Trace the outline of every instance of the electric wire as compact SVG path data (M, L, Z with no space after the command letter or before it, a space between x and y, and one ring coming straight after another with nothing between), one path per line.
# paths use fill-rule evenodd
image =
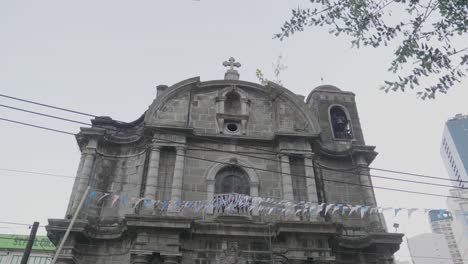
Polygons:
M42 116L46 117L60 120L85 125L90 125L87 123L78 121L61 117L56 116L42 113L34 111L24 109L6 105L0 104L0 107L2 107L14 110L28 113Z
M327 179L324 179L322 176L321 180L324 181L336 183L348 184L350 185L366 187L385 190L401 192L417 194L431 196L457 199L468 200L468 198L464 198L460 197L436 194L424 192L404 190L400 189L385 187L376 186L360 184ZM238 167L261 171L277 173L278 174L283 174L298 177L313 178L302 175L298 175L271 170L244 165L237 165ZM185 154L177 154L176 152L176 156L183 156L189 158L221 164L231 166L232 164L228 162L216 161L208 159L201 158L199 157L189 156ZM17 122L21 124L23 122ZM160 138L162 140L168 140ZM175 142L178 143L180 142Z
M0 117L0 120L13 123L19 124L27 126L41 129L51 131L75 136L75 134L70 132L65 131L51 128L46 127L32 124L18 121L13 120Z
M10 99L28 103L37 105L41 106L55 109L72 113L77 114L84 115L89 117L93 117L94 118L98 116L94 115L78 111L50 105L42 103L24 99L17 97L7 95L3 94L0 94L0 97L2 97Z
M25 226L31 227L33 224L20 223L16 222L0 221L0 224L8 224L12 225ZM39 225L39 227L44 227L46 226Z
M400 179L384 176L369 174L359 173L362 175L389 180L396 181L400 181L433 186L446 187L454 189L466 189L463 187L455 186L436 183L432 183L412 180L404 179ZM195 145L192 147L202 148L208 150L233 154L254 158L272 161L276 162L285 163L284 161L280 160L250 155L233 151L227 151L214 148L207 147L203 146ZM0 107L5 107L20 111L23 111L52 118L61 119L59 120L77 123L89 126L94 126L91 124L78 121L54 116L32 111L22 109L8 106L0 104ZM322 169L334 171L349 174L356 175L356 173L343 170L344 169L335 169L323 167L319 163L318 167ZM310 167L314 168L318 165L303 165L306 167ZM413 175L417 177L422 177L422 175ZM14 122L16 121L10 120L4 120L7 121ZM170 141L173 143L180 143L175 141ZM450 179L444 179L446 180L459 181ZM160 140L164 140L166 139L156 138ZM46 127L39 127L44 129ZM69 132L62 131L62 132L69 133ZM440 180L441 178L436 177Z
M53 106L49 104L41 103L20 98L6 95L0 93L0 96L11 99L29 103L60 110L92 117L97 117L97 115L93 115L77 111L59 107ZM442 180L447 180L451 181L458 182L468 183L468 181L462 181L451 179L421 174L401 171L396 170L382 169L384 168L369 167L369 169L377 170L387 172L407 175L433 179ZM273 151L265 149L248 146L243 146L246 148L258 150L271 153L277 155L282 154L279 152ZM226 144L226 142L209 138L203 137L203 140ZM115 120L116 122L124 124L128 124L127 122L119 121ZM188 137L195 137L192 135L188 135ZM89 125L91 124L86 124Z

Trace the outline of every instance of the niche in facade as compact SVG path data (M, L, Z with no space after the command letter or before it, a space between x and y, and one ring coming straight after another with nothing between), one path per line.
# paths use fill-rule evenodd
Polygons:
M346 112L344 108L340 106L334 106L330 108L330 121L334 138L337 139L352 139L353 137L352 129L351 127L351 123Z
M226 97L224 105L224 112L228 114L240 114L242 113L241 108L241 100L240 96L237 92L233 91L226 93Z
M246 134L249 117L249 112L250 102L247 98L245 93L240 89L235 86L231 86L220 91L216 100L216 114L218 129L219 133L224 134L236 134L240 135L242 134Z

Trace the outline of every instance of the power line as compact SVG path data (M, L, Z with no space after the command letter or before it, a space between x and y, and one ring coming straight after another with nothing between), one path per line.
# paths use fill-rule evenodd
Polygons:
M468 183L468 181L450 179L446 178L431 176L420 174L409 173L405 172L401 172L394 170L381 169L373 167L367 167L370 169L389 172L392 173L408 175L418 177L435 179L440 180L457 182ZM171 131L171 133L183 135L189 138L193 138L203 140L210 141L222 144L228 144L226 142L204 137L192 135L185 135L185 134ZM279 155L283 153L279 152L276 152L264 149L247 146L242 146L242 147L250 149L266 151L267 152L272 153L272 155ZM223 152L242 155L238 153L240 152L226 151L214 148L210 148L202 146L196 146L198 147L208 149L215 151ZM276 160L263 157L253 156L249 156L255 158L274 161L282 163L287 163L280 160ZM151 128L158 131L166 132L169 130L158 128ZM459 188L463 189L463 187L453 186L449 185L445 185L446 187L455 188ZM355 174L351 172L347 172L342 170L336 170L334 171L339 171L344 173ZM314 165L303 165L306 167L316 168ZM335 170L329 168L322 167L322 169L330 170Z
M392 170L375 168L369 167L371 169L393 173L397 173L415 176L436 179L444 180L448 180L448 179L431 176L420 174L410 173ZM65 121L74 122L79 124L90 125L86 123L63 118L55 117L53 116L17 108L0 105L1 106L21 111L58 119ZM16 123L33 127L63 133L74 135L75 134L59 130L29 124L11 120L0 118L2 120ZM391 180L400 180L392 178L383 176L371 175L367 176L378 177ZM423 182L403 180L406 181L415 183L428 184ZM438 184L430 184L432 185L450 187L455 188L452 186L442 185ZM404 191L404 190L385 188L385 189L397 191ZM433 194L416 192L412 192L415 193L431 195L435 195ZM216 161L205 159L199 159L213 162L217 162ZM256 168L250 167L251 169L262 170L261 168ZM275 172L280 174L281 172L266 170L265 171ZM52 107L54 108L66 111L66 109L56 108L58 107ZM192 158L197 158L193 157L184 155L185 157ZM231 153L239 155L239 153L231 152ZM292 176L301 176L299 175L295 175L289 174ZM94 115L85 114L89 116L93 116ZM264 151L269 151L262 149L258 149ZM383 189L382 187L377 187L373 187ZM260 157L254 157L256 158L263 159ZM55 175L49 174L50 177ZM280 154L278 153L272 152L270 153ZM367 186L365 185L358 184L362 186ZM422 256L415 256L418 257L424 257ZM352 184L351 182L346 184ZM372 187L371 185L366 187ZM34 103L33 101L29 103ZM457 196L453 198L458 198ZM79 114L83 114L85 113L81 113Z
M386 176L373 175L369 174L363 174L361 175L370 176L375 178L379 178L396 181L401 181L415 183L419 184L428 185L458 189L464 189L463 187L447 185L435 183L430 183L426 182L394 178ZM27 110L19 108L3 105L0 104L0 107L5 107L16 110L30 113L57 119L64 121L72 122L85 125L92 126L92 124L82 122L55 116ZM232 151L226 151L214 148L211 148L203 146L194 145L194 147L202 148L208 150L222 152L227 153L244 156L254 158L266 160L283 163L288 163L281 160L272 159L250 155ZM320 168L327 170L336 171L349 174L356 175L356 173L347 171L329 168L324 167L319 165ZM312 166L303 164L306 167L310 167L314 168L317 166L312 165ZM178 143L180 142L172 141L172 143ZM448 180L457 181L451 179L444 179ZM421 177L421 175L417 175L417 177ZM160 138L159 138L161 140L165 140ZM106 127L102 127L106 129Z
M7 224L11 225L26 226L31 227L32 225L33 224L20 223L16 222L0 221L0 224ZM40 227L44 227L46 226L40 225Z
M20 98L6 95L2 94L0 94L1 97L3 97L11 99L28 103L42 106L68 112L72 113L77 114L83 115L95 118L96 117L98 116L90 114L74 110L72 110L60 107L54 106L47 104L37 102Z
M323 181L329 181L337 183L344 183L352 185L357 185L374 188L381 189L397 191L404 192L409 192L427 195L438 196L442 197L457 198L452 196L445 196L437 194L433 194L424 192L419 192L409 191L398 189L385 187L371 186L372 185L367 186L360 184L348 183L339 181L327 180L322 178ZM440 186L447 187L453 187L445 185L438 184L428 183L416 181L399 179L388 177L368 174L368 175L364 174L364 176L370 176L383 178L391 180L399 181L403 181L421 184ZM0 118L2 120L16 123L33 127L49 130L62 133L70 134L74 135L74 134L67 132L59 130L49 128L16 121L8 119ZM280 173L282 172L268 170L266 171L282 174ZM260 157L254 156L250 156L261 159L266 159ZM338 169L334 171L339 171L343 173L347 173ZM296 175L288 174L294 176L298 176L302 177L304 175ZM194 157L190 158L202 160L200 158ZM250 169L264 170L259 168L252 168ZM229 152L234 154L241 155L241 154L233 152ZM169 140L163 139L159 140L164 140L168 141ZM175 143L180 143L178 142L172 141ZM278 162L277 159L273 161ZM69 121L68 119L63 121ZM287 173L281 173L286 175ZM89 125L89 124L83 123ZM214 162L214 161L208 160ZM322 168L325 169L327 168Z
M64 178L75 178L75 176L70 176L58 174L46 173L40 172L28 171L22 170L10 169L4 168L0 168L1 171L15 172L31 174L42 175L55 177Z
M82 122L74 120L56 116L52 115L50 115L34 111L24 109L10 106L6 105L0 104L0 107L8 108L14 110L29 113L46 117L60 120L85 125L91 125L88 123Z
M372 177L385 179L390 180L399 181L429 185L459 189L466 189L462 187L453 187L455 186L441 184L424 182L411 180L393 178L389 177L370 174L358 174L354 172L344 171L342 170L329 168L318 165L319 168L326 170L327 170L359 176L363 175ZM198 147L208 149L208 150L222 152L227 153L254 158L255 158L272 161L277 162L283 162L283 161L265 158L263 157L254 156L231 151L226 151L213 148L211 148L200 146L195 146ZM154 137L156 139L161 140L172 143L176 143L180 144L180 142ZM316 168L317 166L303 165L306 167ZM292 175L291 173L291 176L302 176L300 175ZM278 172L279 173L285 174L286 173Z
M428 185L458 189L464 189L466 188L455 186L442 184L425 182L412 180L394 178L390 177L371 174L359 173L359 175L355 172L345 171L347 170L329 168L319 164L317 165L304 165L305 167L316 168L320 168L326 170L332 171L359 176L361 175L390 180L396 181L400 181L414 183ZM205 147L203 146L194 145L192 146L212 151L219 152L228 153L236 155L265 160L276 162L285 163L289 162L284 162L280 160L272 159L250 155L243 153L232 151L227 151L214 148ZM166 141L172 143L179 143L179 142L155 137L155 139ZM355 170L355 167L350 169ZM196 149L190 149L193 150L198 150Z
M321 180L331 182L338 183L342 183L351 185L360 186L379 189L394 191L410 193L417 194L432 196L442 197L447 198L468 199L468 198L462 198L453 196L449 196L443 195L424 192L411 191L393 188L368 185L366 185L355 183L345 182L334 180L326 179L322 178ZM257 170L282 174L299 177L306 177L303 175L294 175L290 173L280 173L282 172L247 166L239 166L240 167L247 168ZM179 154L175 155L181 155L189 158L206 161L218 163L228 165L232 165L231 163L225 162L215 161L207 159L185 155ZM20 122L16 122L20 124L30 125L25 123ZM41 128L46 129L48 128L42 127L38 127ZM35 125L31 125L29 126L36 127ZM15 121L11 120L6 121L11 121L15 122ZM1 117L0 120L4 120ZM311 178L310 176L305 178ZM160 140L165 140L164 138ZM49 129L53 131L53 129ZM64 131L59 131L62 132Z
M1 120L9 122L23 125L27 126L41 129L51 131L75 136L75 134L73 133L61 130L49 128L47 127L40 126L27 123L13 120L0 117L0 121Z
M79 179L84 177L75 176L77 177L63 175L59 175L40 172L25 171L0 168L0 170L17 172L47 176L57 177L71 179ZM164 187L166 186L161 186L153 184L138 183L134 183L118 181L113 180L112 182L126 185L143 186L147 186L154 187L160 190L171 190L173 186ZM453 196L447 196L429 193L416 193L419 194L434 195L447 198L468 199L468 198L457 197ZM208 193L208 191L195 190L186 188L181 188L181 190L189 192L200 193ZM331 181L338 183L356 185L367 187L367 185L358 184L340 181ZM106 193L110 193L110 191L96 188L94 188L94 192L95 191ZM413 193L413 191L410 191L398 189L398 191L405 192ZM373 188L387 188L383 187L373 186ZM298 175L290 175L294 177L300 177ZM187 156L183 155L188 158L192 158L191 156ZM322 179L325 181L330 181L332 180ZM306 176L300 176L301 177L311 178ZM89 179L95 181L98 179ZM217 162L213 161L209 160L212 162Z
M321 180L329 182L347 184L357 186L387 190L401 192L417 194L447 198L464 199L468 200L468 198L462 198L460 197L443 195L424 192L411 191L393 188L368 185L339 181L335 180L325 179L322 176ZM238 165L239 167L268 172L271 172L279 174L284 174L292 176L298 177L313 178L302 175L296 175L289 173L284 173L277 171L259 168L243 165ZM189 158L222 164L230 166L232 164L228 162L224 162L211 160L198 157L189 156L184 154L177 154L176 152L176 156L183 156ZM160 138L162 140L168 140ZM180 142L175 142L178 143Z
M0 96L11 99L29 103L43 106L69 112L83 115L92 117L96 117L98 116L81 112L64 108L53 106L49 104L41 103L28 100L16 97L0 94ZM392 173L401 174L420 177L441 180L446 180L450 181L468 183L468 181L461 181L445 178L427 175L423 174L413 173L395 170L386 169L373 167L367 167L370 169L388 172ZM246 148L258 150L271 153L277 155L282 153L274 151L265 149L248 146L243 146ZM210 138L203 137L203 140L226 144L226 142ZM119 123L128 124L127 122L120 121L114 120ZM185 135L188 137L198 137L191 135ZM91 125L90 123L86 125Z

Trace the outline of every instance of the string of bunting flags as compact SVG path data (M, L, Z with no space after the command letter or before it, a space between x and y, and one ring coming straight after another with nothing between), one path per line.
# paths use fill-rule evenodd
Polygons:
M430 211L435 210L439 211L439 215L442 217L450 211L444 209L389 207L373 207L365 205L353 205L345 203L316 203L300 201L300 202L284 200L280 200L271 198L253 197L248 195L232 193L228 194L215 194L213 200L200 200L196 201L190 200L157 200L145 197L129 197L123 193L113 193L92 191L87 195L86 200L85 207L89 207L94 203L98 206L121 207L129 207L137 209L146 208L164 211L174 209L180 212L184 210L189 210L193 212L226 212L251 213L255 210L260 215L285 214L293 214L299 216L321 216L321 217L338 215L344 217L348 217L354 215L360 216L361 219L369 215L383 213L391 210L395 217L405 210L409 219L416 212L421 212L426 214ZM468 215L466 211L464 214Z

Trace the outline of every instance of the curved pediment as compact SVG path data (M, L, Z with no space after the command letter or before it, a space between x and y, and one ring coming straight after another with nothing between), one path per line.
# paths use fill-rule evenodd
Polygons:
M192 128L200 134L229 134L250 137L272 137L277 133L283 133L317 135L320 131L316 118L300 97L280 85L270 82L265 86L255 83L237 80L217 80L201 82L198 76L183 81L166 88L153 102L146 113L144 120L146 126L179 127Z

